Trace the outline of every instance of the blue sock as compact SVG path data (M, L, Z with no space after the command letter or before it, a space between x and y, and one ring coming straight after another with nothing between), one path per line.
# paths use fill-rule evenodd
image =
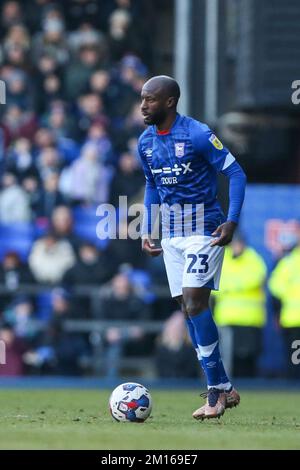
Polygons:
M206 376L205 366L204 366L196 338L195 333L194 325L189 317L186 317L186 322L189 333L191 340L196 352L197 356L197 357L205 375Z
M188 318L187 316L186 321L186 322L190 337L193 345L197 352L198 348L198 345L195 334L194 327L194 326L189 316Z
M206 376L205 366L202 359L196 338L194 326L192 320L188 317L186 317L186 322L189 333L191 340L196 352L198 360L205 375ZM220 379L222 384L226 390L227 390L233 387L228 377L224 367L222 360L220 356L219 365L219 371Z
M219 374L221 382L224 385L224 389L227 390L233 387L228 377L224 367L222 360L220 356L219 367Z
M199 314L190 318L194 328L194 332L203 363L205 372L206 372L207 382L209 388L213 387L222 388L222 380L221 376L224 372L220 370L220 363L219 340L217 328L214 321L211 313L209 309L207 309ZM224 367L223 369L225 374Z

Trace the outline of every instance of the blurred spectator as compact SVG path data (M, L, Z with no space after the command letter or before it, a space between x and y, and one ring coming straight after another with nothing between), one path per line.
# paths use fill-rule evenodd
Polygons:
M132 16L129 10L122 8L118 8L111 13L109 20L108 42L111 59L114 61L118 61L127 53L140 53L142 49L140 41L135 28L131 27L132 21Z
M36 346L26 353L24 357L25 363L35 369L39 370L40 373L49 373L59 375L80 375L86 363L89 354L88 347L83 335L76 333L70 333L65 330L64 326L65 320L75 317L69 294L64 289L54 289L52 293L52 317L49 322L45 331L41 333L39 338L36 342Z
M120 157L118 166L119 166L118 170L112 180L110 191L111 192L110 199L110 203L117 207L119 206L119 196L127 196L128 200L128 204L135 202L133 200L144 186L144 177L143 173L137 163L136 157L129 152L124 152Z
M91 89L93 93L99 93L103 98L108 91L108 87L110 83L110 75L108 71L104 69L99 69L95 71L94 71L90 78L90 80L89 84Z
M123 56L120 62L120 74L122 82L132 86L133 90L137 93L137 99L142 89L138 87L141 85L140 79L142 78L145 80L147 76L147 69L142 61L139 56L134 54L128 53Z
M26 192L29 203L31 210L33 216L36 216L38 212L41 196L41 192L39 186L39 182L36 176L28 176L24 178L22 182L22 186L25 191Z
M55 146L56 142L53 132L49 129L44 127L40 127L37 131L34 137L36 152L38 155L46 148Z
M60 206L55 209L52 215L52 219L51 220L52 224L52 228L58 238L68 238L72 236L73 226L73 217L71 212L69 208L65 206Z
M97 71L91 76L90 87L93 92L99 92L103 102L106 114L112 119L112 123L114 127L118 132L122 131L122 125L133 104L137 99L138 97L135 91L133 90L132 85L121 80L121 77L118 69L114 69L109 74L109 82L106 88L103 89L103 83L99 85L99 76ZM118 140L118 135L116 132L114 139ZM102 92L98 89L102 87ZM104 80L102 76L101 81Z
M45 217L49 219L51 218L54 209L58 206L60 206L65 203L65 199L58 189L58 185L59 177L58 173L53 172L48 174L45 178L43 185L43 190L38 204L36 208L36 213L37 217Z
M17 22L9 28L8 32L3 42L3 48L4 52L8 51L12 48L18 47L27 52L30 50L30 45L31 41L29 33L26 27L21 23Z
M140 104L141 103L137 102L135 103L134 103L132 108L125 121L125 125L124 132L126 132L128 139L131 137L139 137L142 132L144 131L145 127L143 117L141 113ZM142 84L144 83L144 79L142 79Z
M0 325L0 341L3 341L5 344L5 354L6 364L0 364L0 376L20 376L24 374L24 366L22 358L26 350L26 344L22 339L17 337L12 326L4 323L5 324Z
M55 146L50 146L43 149L38 156L37 161L37 166L39 170L40 175L39 175L41 179L45 179L51 174L58 171L62 165L61 158L60 154Z
M106 292L106 296L100 301L99 308L99 317L111 320L136 320L140 321L149 317L149 310L147 305L133 293L132 287L127 276L123 274L117 274L112 280L110 287ZM111 326L106 330L104 339L105 343L105 366L106 376L111 377L117 376L119 372L120 360L123 354L125 347L131 344L131 352L140 351L139 347L145 340L145 334L142 328L138 326L131 326L117 327Z
M85 286L86 288L99 286L99 287L106 283L112 278L116 271L116 267L111 254L98 250L95 246L88 242L83 242L79 249L78 260L74 266L66 272L61 283L70 289L79 286ZM73 313L80 318L91 318L92 309L94 310L95 306L87 290L81 290L81 293L77 292L76 298L76 302L73 302Z
M30 271L27 263L22 263L22 262L17 252L9 251L5 253L4 257L0 266L0 282L3 287L7 289L7 292L1 294L0 299L0 312L13 300L15 293L20 290L20 285L25 284L34 284L34 279Z
M69 65L65 70L64 74L65 92L66 95L69 100L75 100L78 96L84 92L88 85L91 74L101 65L103 59L100 54L98 47L91 44L81 45L78 53L78 57L75 58L74 62Z
M44 17L42 22L43 30L42 32L38 32L33 38L32 51L33 55L33 59L37 62L40 57L45 54L52 56L61 66L66 63L69 57L68 47L65 35L65 29L64 20L58 8L54 7L53 8L49 8Z
M47 109L49 104L48 100L50 99L51 101L61 95L61 82L62 76L61 69L55 58L48 54L43 54L38 60L34 76L34 83L36 107L38 112L43 112Z
M63 87L61 79L59 75L55 74L48 74L44 79L42 83L42 87L43 99L44 102L47 102L48 109L51 105L53 101L63 99Z
M62 166L74 160L78 155L78 146L72 139L63 137L56 134L56 130L42 127L35 133L35 147L38 160L40 154L45 150L49 148L56 148L60 161L60 163Z
M124 132L123 126L125 123L126 117L131 111L134 105L140 98L141 87L146 80L146 69L142 61L137 57L128 53L119 63L117 68L112 75L112 79L110 83L110 109L113 115L116 127L118 131L114 137L116 140L118 146L119 139L123 143L124 139L128 138L128 132ZM120 130L122 134L121 140L119 134ZM115 88L117 88L117 94Z
M10 105L6 107L2 122L3 129L7 143L10 144L14 140L23 137L31 140L34 136L37 126L36 117L32 111L26 111L19 106L19 105L15 103Z
M41 30L42 22L49 10L55 8L59 8L61 11L61 3L56 2L56 3L51 0L30 0L26 2L26 24L30 31L31 35L34 35L34 33Z
M231 246L226 248L222 274L219 291L214 294L215 303L214 318L221 331L220 343L224 351L224 361L226 369L235 377L255 377L257 373L257 361L262 349L262 329L266 320L266 299L264 288L267 271L263 260L254 249L247 246L245 241L240 233L236 233Z
M9 173L5 173L3 176L2 183L3 188L0 193L0 222L4 224L8 224L16 222L27 222L31 219L31 215L28 197L24 190L17 184L16 178L13 174Z
M111 279L115 272L115 266L111 258L106 253L99 250L92 244L87 242L83 242L79 249L79 258L75 265L71 269L67 271L62 282L68 286L85 285L102 285Z
M99 161L103 164L108 165L114 163L115 158L113 152L112 147L112 143L108 135L105 125L99 121L94 123L90 126L85 144L93 144L97 147L99 156Z
M127 34L129 27L131 19L130 12L124 9L119 8L112 12L109 18L109 34L110 42L109 47L113 60L117 60L121 59L124 53L128 52L127 47L129 47L127 40Z
M58 143L60 138L69 138L75 135L75 128L74 123L70 115L66 113L66 108L63 102L58 100L54 100L49 106L49 111L45 117L45 123L53 133L55 139ZM53 77L56 81L57 76L50 76L47 78L52 79Z
M175 311L165 323L161 334L158 338L156 346L155 360L158 376L162 378L195 378L199 376L199 365L195 355L195 352L188 338L185 319L183 313L180 311Z
M121 220L118 230L118 235L116 239L110 239L108 248L109 252L113 253L115 261L118 266L125 264L130 264L134 268L138 268L142 269L145 267L147 258L145 254L140 250L140 244L139 231L135 231L136 238L134 239L129 236L128 229L129 225L127 220Z
M29 265L33 273L36 280L41 283L59 283L67 270L75 264L76 258L71 244L66 240L59 240L55 234L50 231L48 234L34 242L29 258Z
M60 184L61 191L72 200L77 202L94 203L102 203L108 201L108 194L111 171L101 163L101 154L99 154L99 147L94 143L87 143L82 149L80 157L69 167L62 172Z
M73 227L73 216L71 210L66 206L57 206L53 211L51 219L51 227L52 231L58 239L62 240L66 240L72 245L73 249L77 252L80 244L80 241L74 232Z
M7 171L14 173L18 178L19 180L23 180L25 177L29 176L38 177L38 172L34 162L32 148L30 140L25 138L20 138L15 141L10 150L7 157Z
M6 96L7 102L7 106L17 106L20 110L25 111L29 111L32 107L32 98L28 84L26 74L22 70L18 69L14 69L8 77L7 82Z
M100 301L99 310L99 317L114 320L142 320L148 318L150 313L147 305L138 297L134 293L133 288L129 281L128 276L121 273L114 276L109 287L106 289L104 299Z
M27 296L23 295L18 295L13 301L3 312L3 321L12 327L17 338L22 338L28 346L32 344L38 334L39 328L34 318L33 310L33 306L31 300Z
M143 269L135 268L130 264L125 263L118 266L118 272L122 274L126 275L132 287L133 291L137 297L143 300L146 304L150 306L153 302L155 300L155 296L153 292L152 279L148 272Z
M9 102L16 102L27 108L32 105L32 92L29 85L27 87L27 80L21 80L8 83L9 87ZM22 69L27 72L30 72L30 64L26 55L24 49L17 45L9 48L5 57L7 65L8 64L19 69ZM22 92L26 91L28 94L27 96Z
M80 96L77 101L79 116L78 123L78 127L80 134L81 139L86 138L90 126L96 122L99 122L106 127L107 127L109 121L107 117L104 113L103 102L100 96L94 93L87 93Z
M280 260L271 275L269 281L269 288L272 294L280 303L277 309L279 312L279 323L282 328L285 345L286 370L288 378L300 378L300 369L299 365L293 363L291 357L294 350L292 345L294 341L300 339L300 278L299 274L300 258L300 235L298 241L298 245L288 254Z
M81 21L81 22L78 28L70 33L68 40L70 48L75 55L81 48L88 47L93 47L97 49L101 58L104 59L106 55L106 39L104 34L99 30L97 24L97 29L94 28L91 23Z
M3 32L7 31L10 27L22 22L23 20L23 13L20 6L19 2L13 0L4 2L3 5L1 15L1 28Z
M168 281L167 279L163 257L159 256L160 257L147 257L145 261L145 266L144 268L152 279L155 280L155 284L162 287L164 286L168 288ZM164 317L165 319L165 314Z
M27 264L21 262L19 255L15 251L11 251L6 253L1 264L0 269L0 283L9 289L9 290L14 291L18 289L20 284L32 284L34 281L33 277L29 269Z

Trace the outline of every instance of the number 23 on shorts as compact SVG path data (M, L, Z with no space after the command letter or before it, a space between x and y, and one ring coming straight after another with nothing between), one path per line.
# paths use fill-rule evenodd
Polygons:
M207 273L209 269L209 266L207 261L209 256L206 254L197 254L199 255L193 254L187 254L187 259L191 261L190 262L187 268L187 273L190 274L197 274L195 273L203 274ZM199 266L199 262L197 261L200 261L200 267L197 266Z

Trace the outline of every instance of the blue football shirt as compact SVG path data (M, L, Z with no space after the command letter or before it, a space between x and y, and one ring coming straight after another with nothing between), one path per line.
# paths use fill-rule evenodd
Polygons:
M157 190L158 198L155 202L160 202L162 208L162 220L163 236L186 236L194 233L206 235L210 235L226 219L217 199L217 172L225 172L236 160L212 132L207 125L186 116L177 114L176 120L169 131L160 133L155 126L149 126L139 138L138 147L146 179L146 189Z

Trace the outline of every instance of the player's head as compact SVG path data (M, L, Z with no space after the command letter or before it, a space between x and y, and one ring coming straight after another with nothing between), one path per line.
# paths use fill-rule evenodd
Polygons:
M177 104L180 97L180 88L177 82L173 78L162 75L153 77L146 82L142 88L141 97L142 98L141 109L144 119L145 124L150 125L158 125L164 121L168 115L176 110Z

